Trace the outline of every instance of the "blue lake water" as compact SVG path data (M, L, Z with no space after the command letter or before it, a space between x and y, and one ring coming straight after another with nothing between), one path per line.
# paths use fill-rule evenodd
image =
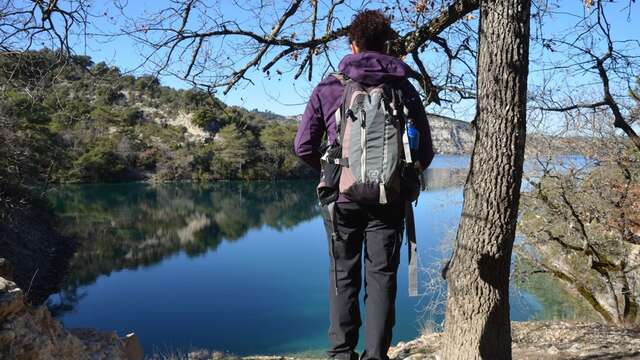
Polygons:
M133 330L137 333L147 353L204 348L226 351L239 355L303 353L320 356L327 345L329 264L327 240L316 203L313 181L276 181L272 182L221 182L210 184L177 183L157 185L136 183L126 184L67 186L57 189L51 196L54 207L63 220L64 231L78 238L80 246L70 265L70 273L61 292L50 297L49 306L68 327L90 327L117 331L121 336ZM438 270L446 244L453 238L462 206L462 188L468 156L437 156L427 175L429 189L422 193L415 211L421 266ZM422 297L408 297L407 289L406 247L402 246L396 323L393 342L410 340L419 334L425 318L441 321L442 313L425 313L425 307L437 298L438 286L426 292L428 273L420 274ZM512 318L519 321L540 316L541 306L534 295L519 292L512 301Z

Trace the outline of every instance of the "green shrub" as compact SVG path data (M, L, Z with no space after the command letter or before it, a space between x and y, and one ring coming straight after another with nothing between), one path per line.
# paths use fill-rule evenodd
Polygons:
M110 108L103 106L97 106L91 111L90 115L93 120L97 122L110 123L118 123L117 114L113 113Z
M102 141L78 158L73 164L72 176L75 180L85 182L110 182L123 180L127 169L125 160L114 151L114 144L110 141Z
M293 151L293 144L297 129L296 125L285 125L275 124L277 125L268 126L263 129L260 134L260 141L264 150L264 156L267 163L271 164L269 171L264 174L271 178L286 178L294 176L294 173L299 164L299 162Z
M155 170L158 157L158 153L157 149L153 148L149 148L144 150L139 153L136 162L136 166L145 170L150 171Z
M90 68L94 63L93 62L90 56L82 55L76 55L72 56L72 61L79 66L86 69Z
M59 111L63 110L65 103L69 100L67 100L70 96L70 92L68 87L61 87L61 88L51 92L47 95L43 101L43 105L48 108L52 112Z
M233 179L239 177L247 168L250 164L249 163L253 158L252 144L256 141L253 137L252 133L240 130L235 124L229 124L220 130L213 145L215 156L212 162L212 166L219 176L226 179Z
M73 115L78 118L84 115L88 115L94 109L85 99L76 97L66 102L64 106L66 111L70 112Z
M48 109L41 103L26 95L14 93L8 93L9 105L9 111L20 120L23 120L33 124L37 124L41 125L49 122L50 118L48 114Z
M142 91L146 91L155 92L160 85L158 78L154 76L150 75L144 75L136 79L134 86L135 90Z
M117 87L109 86L101 86L96 91L96 103L99 105L112 105L118 101L124 98L124 96Z
M128 88L133 88L133 87L135 84L136 79L135 76L129 75L123 75L120 79L120 84L125 87Z
M79 121L84 120L88 118L90 113L93 111L93 108L85 99L77 98L78 97L67 100L61 104L62 109L52 115L52 120L61 124L67 125L71 125Z
M99 62L91 67L91 72L96 76L100 76L105 75L107 74L109 70L109 66L104 62Z
M135 124L140 120L142 119L144 115L143 111L136 108L130 107L126 107L128 108L123 109L120 114L120 120L125 124L131 126Z
M202 180L203 174L211 172L211 164L214 157L214 149L212 144L205 144L195 148L192 153L193 153L193 159L191 163L194 173L198 174L197 179Z
M224 119L220 119L217 113L212 110L208 108L204 108L199 110L195 112L191 120L193 124L203 129L208 129L217 130L217 128L227 125L227 123Z
M96 106L90 114L91 118L98 123L107 123L117 125L132 126L136 124L138 120L142 118L143 112L135 108L127 107L120 110L104 106Z

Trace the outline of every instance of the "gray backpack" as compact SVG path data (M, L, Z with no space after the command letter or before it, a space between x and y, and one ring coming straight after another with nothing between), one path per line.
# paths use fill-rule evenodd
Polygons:
M331 74L344 84L344 92L342 104L336 112L335 116L338 133L338 143L328 146L322 158L323 168L322 186L331 185L351 200L362 204L384 204L392 202L401 196L410 201L415 200L420 187L418 178L407 179L413 171L404 170L413 167L411 152L405 129L405 117L409 114L402 101L402 92L391 84L383 84L369 87L352 80L341 74Z
M342 83L344 90L342 104L337 110L335 116L339 138L332 144L326 144L321 151L321 178L317 190L330 243L331 256L333 260L334 284L337 284L337 272L333 247L337 237L335 221L335 202L339 193L343 193L352 201L367 204L385 204L400 199L405 203L405 227L409 247L408 256L409 296L418 296L417 253L415 227L411 202L417 199L421 189L421 179L415 168L407 134L408 110L403 101L402 92L391 84L382 84L377 86L367 87L354 81L339 72L332 75Z

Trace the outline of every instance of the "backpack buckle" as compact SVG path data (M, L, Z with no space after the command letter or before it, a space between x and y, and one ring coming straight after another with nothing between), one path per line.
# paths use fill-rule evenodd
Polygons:
M347 115L352 121L356 121L357 119L353 111L351 110L353 109L348 109L347 111Z

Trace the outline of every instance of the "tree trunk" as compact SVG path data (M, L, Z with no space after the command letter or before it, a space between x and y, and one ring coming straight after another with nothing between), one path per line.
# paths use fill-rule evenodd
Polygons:
M515 234L523 165L526 131L526 104L528 65L530 1L526 0L480 0L479 42L477 80L476 137L468 178L465 185L463 210L453 255L446 274L448 285L448 299L445 324L446 340L443 349L444 359L511 359L511 332L509 312L509 284L510 262Z

